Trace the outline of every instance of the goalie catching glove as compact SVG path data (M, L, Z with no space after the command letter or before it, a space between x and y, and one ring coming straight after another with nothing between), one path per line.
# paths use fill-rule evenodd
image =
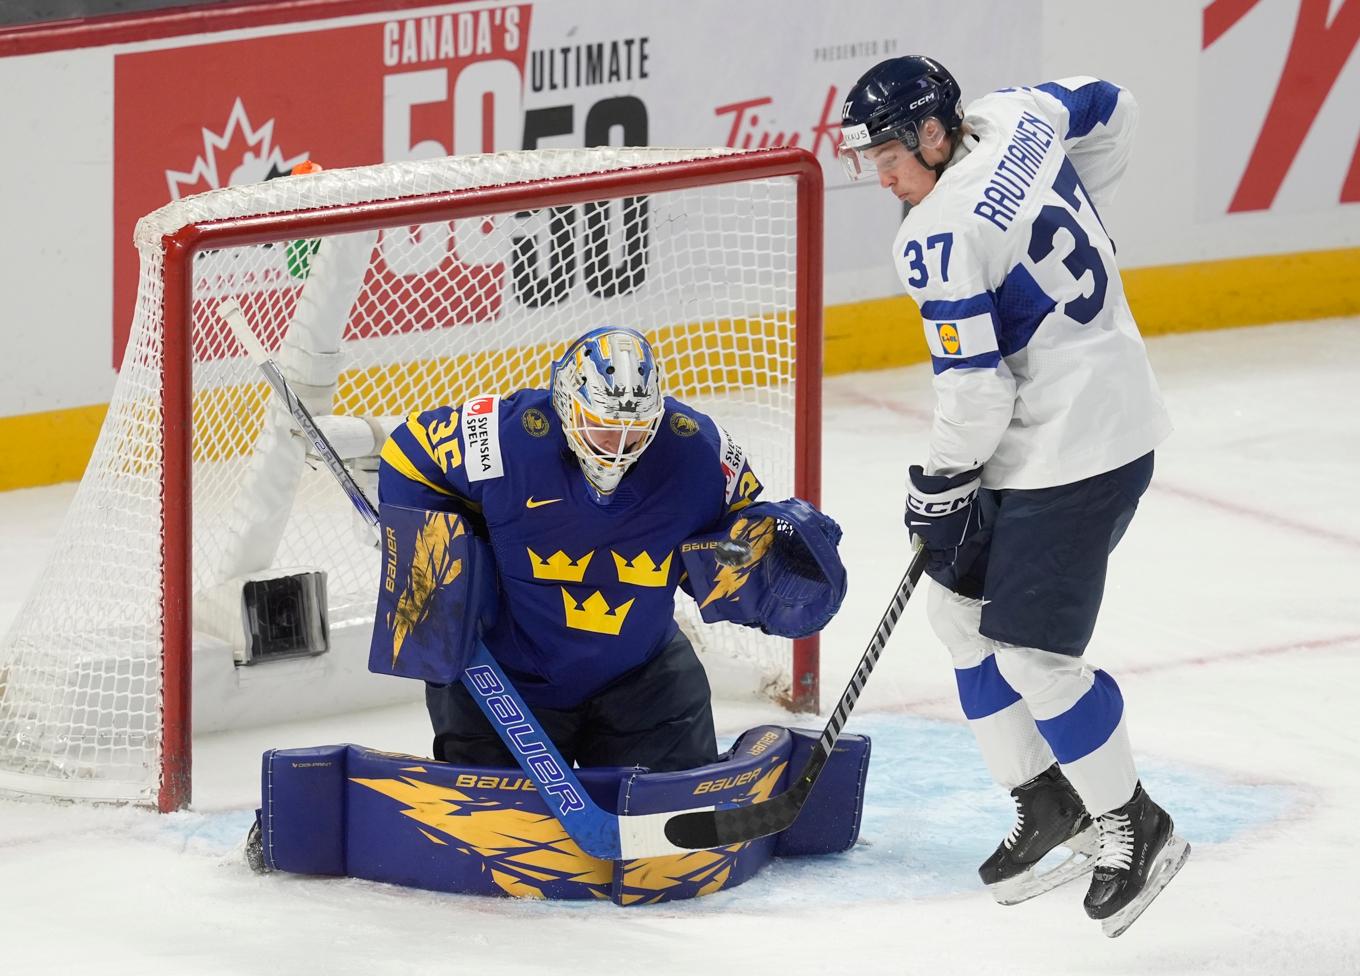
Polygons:
M770 635L793 638L806 637L824 628L839 609L847 589L847 574L836 550L842 533L837 523L804 500L793 498L780 502L763 502L750 505L734 517L718 532L689 539L681 545L681 555L688 578L686 587L693 594L705 622L727 621L757 628Z

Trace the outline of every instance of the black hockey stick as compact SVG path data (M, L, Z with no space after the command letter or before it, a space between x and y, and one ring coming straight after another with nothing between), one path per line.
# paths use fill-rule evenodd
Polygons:
M682 813L673 816L665 823L665 836L678 847L700 850L747 842L785 830L793 824L827 762L846 722L924 570L927 560L925 549L918 542L906 572L808 761L795 782L781 794L743 807Z

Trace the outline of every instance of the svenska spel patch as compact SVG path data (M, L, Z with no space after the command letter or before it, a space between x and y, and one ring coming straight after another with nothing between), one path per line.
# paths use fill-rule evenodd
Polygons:
M504 472L499 435L499 396L477 396L466 402L461 412L461 419L466 465L466 477L472 482L502 477Z

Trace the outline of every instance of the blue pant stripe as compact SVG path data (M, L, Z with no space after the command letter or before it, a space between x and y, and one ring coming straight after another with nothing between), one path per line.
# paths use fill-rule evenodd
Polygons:
M1122 696L1114 679L1102 670L1096 670L1093 687L1066 711L1050 719L1035 722L1059 763L1072 762L1092 753L1109 739L1118 725L1123 711Z
M959 698L967 719L979 719L993 714L1019 701L1021 696L1008 684L998 669L993 655L989 655L976 667L965 669L955 669Z

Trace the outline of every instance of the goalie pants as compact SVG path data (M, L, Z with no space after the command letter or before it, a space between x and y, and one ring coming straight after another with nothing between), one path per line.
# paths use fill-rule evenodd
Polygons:
M1122 694L1112 676L1087 664L1081 657L1091 636L1103 594L1108 557L1123 535L1151 478L1153 458L1150 453L1120 468L1070 485L1038 490L984 490L978 494L982 528L962 544L956 564L931 587L929 610L932 626L952 655L960 701L993 778L1007 790L1030 780L1057 760L1093 816L1121 806L1132 794L1137 781L1124 719Z
M622 676L593 697L571 709L535 708L534 715L567 761L580 766L640 766L656 772L696 768L718 760L708 677L684 633L678 632L654 659ZM434 732L433 758L460 765L515 769L518 765L462 684L426 686L426 701Z

